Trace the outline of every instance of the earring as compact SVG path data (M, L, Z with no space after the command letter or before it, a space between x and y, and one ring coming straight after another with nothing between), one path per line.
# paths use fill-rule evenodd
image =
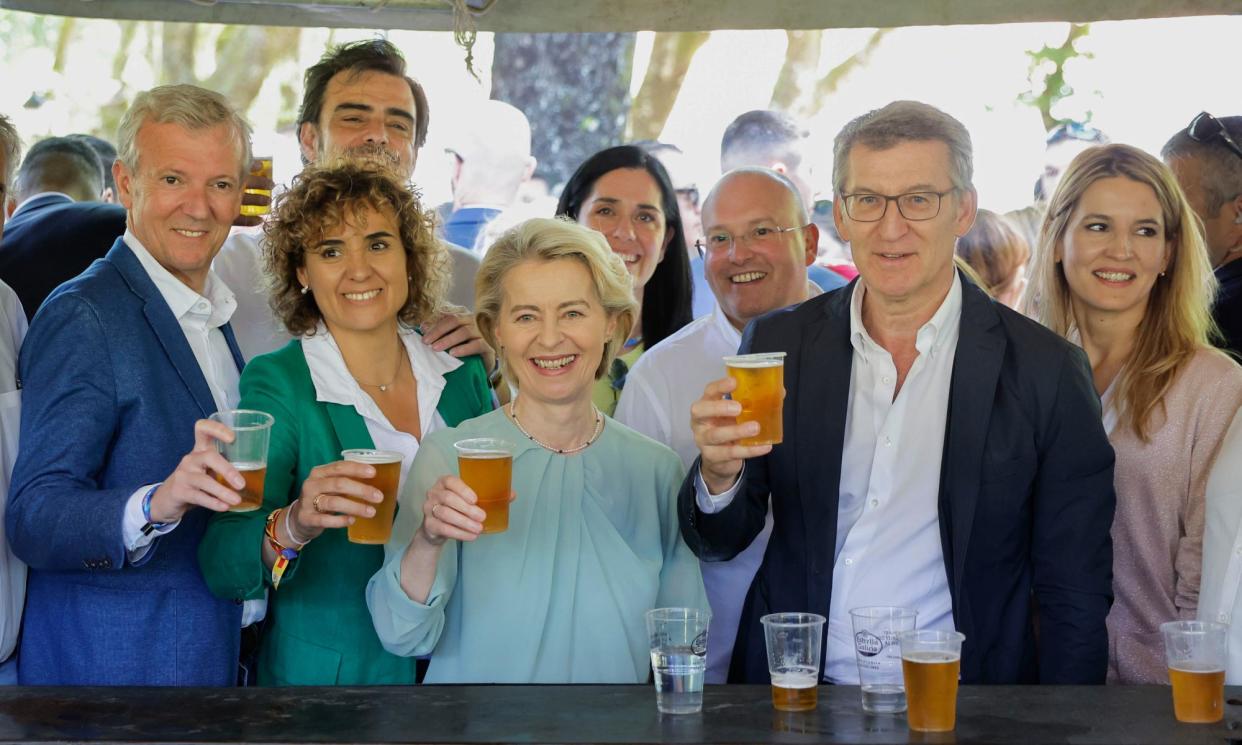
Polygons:
M303 285L300 291L301 295L306 295L309 291L309 286L305 285Z

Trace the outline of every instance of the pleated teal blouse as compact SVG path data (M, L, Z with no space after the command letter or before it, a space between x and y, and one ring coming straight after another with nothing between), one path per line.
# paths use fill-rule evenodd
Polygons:
M684 472L679 459L670 449L608 418L598 440L580 454L560 455L536 445L517 430L500 409L427 436L420 447L401 497L391 542L385 548L385 564L368 583L367 599L379 638L389 651L401 655L431 655L427 683L646 683L649 671L649 648L643 613L654 607L708 607L697 560L680 537L675 500ZM399 586L400 559L419 524L427 491L442 474L459 474L453 443L471 437L499 437L516 445L512 484L518 498L511 505L507 532L483 535L472 543L446 542L426 605L412 601Z

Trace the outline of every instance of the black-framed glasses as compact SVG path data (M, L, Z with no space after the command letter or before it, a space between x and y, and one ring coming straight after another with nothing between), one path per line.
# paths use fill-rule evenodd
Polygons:
M931 191L920 191L894 195L885 195L865 192L844 195L842 199L847 216L857 222L877 222L884 218L889 202L895 202L902 217L910 221L923 221L935 218L939 213L943 196L957 191L958 187L952 187L947 190L939 192Z
M774 242L783 234L804 229L813 223L799 226L783 227L766 224L762 224L752 227L737 237L725 230L714 230L707 233L704 238L697 240L694 244L701 258L705 256L708 251L721 251L731 249L738 240L750 247L763 246Z
M1205 111L1196 115L1186 129L1187 136L1192 140L1204 144L1208 144L1215 138L1219 137L1226 147L1238 157L1242 159L1242 147L1230 135L1226 128L1219 120L1209 113Z

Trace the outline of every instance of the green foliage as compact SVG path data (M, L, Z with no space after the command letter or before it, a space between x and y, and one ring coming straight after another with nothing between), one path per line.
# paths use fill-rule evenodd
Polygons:
M1030 62L1028 75L1032 88L1019 96L1019 101L1039 109L1046 132L1067 121L1054 116L1051 111L1059 102L1073 95L1075 91L1065 78L1065 65L1069 60L1080 57L1086 59L1092 58L1092 53L1078 50L1076 43L1090 33L1090 24L1070 24L1064 43L1056 47L1045 46L1037 51L1027 51Z

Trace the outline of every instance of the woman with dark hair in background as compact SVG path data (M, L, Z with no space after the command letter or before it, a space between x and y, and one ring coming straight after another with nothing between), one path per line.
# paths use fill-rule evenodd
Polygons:
M627 372L645 349L650 348L692 320L692 288L686 244L676 194L666 170L657 159L638 147L626 145L605 149L591 156L577 169L563 189L556 212L604 234L612 251L622 257L633 281L633 293L640 306L640 315L629 338L606 376L597 382L593 394L594 403L607 414L612 416Z

